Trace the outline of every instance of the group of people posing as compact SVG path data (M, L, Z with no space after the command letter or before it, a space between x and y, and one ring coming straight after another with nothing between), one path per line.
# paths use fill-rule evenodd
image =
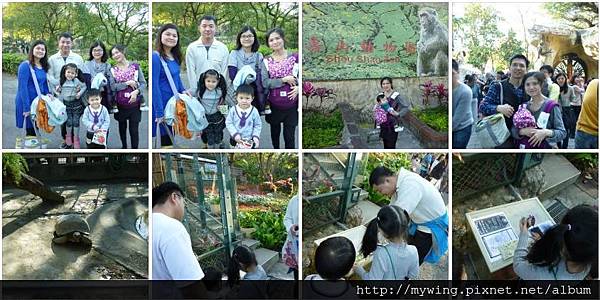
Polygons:
M88 148L106 148L111 119L109 114L114 114L114 118L119 124L119 135L123 149L128 148L127 139L127 130L129 129L131 148L136 149L139 143L139 126L142 111L148 111L143 93L146 83L139 63L131 62L126 58L126 47L122 45L113 45L109 51L102 41L96 41L89 47L89 58L85 62L82 57L72 51L73 38L70 33L64 32L58 38L58 52L48 58L48 50L45 41L39 40L33 42L30 47L27 60L21 63L18 68L18 83L16 99L16 124L18 128L24 128L26 136L39 136L40 128L51 133L55 127L51 124L60 124L63 142L61 148L81 148L80 127L85 127L85 142ZM107 61L110 54L116 64L112 67Z
M458 63L454 60L452 65L453 105L453 123L452 142L454 150L466 148L473 133L473 127L481 118L501 113L511 137L503 141L498 141L496 148L502 149L569 148L569 140L574 138L574 149L593 149L598 147L598 79L591 80L587 85L581 75L575 75L571 78L549 65L544 65L537 71L529 71L529 60L523 55L513 55L509 61L509 74L498 74L495 81L493 75L489 75L485 83L480 81L475 74L467 75L465 84L461 82Z
M283 137L286 149L295 149L295 131L298 124L298 54L286 51L284 32L277 27L266 32L266 43L273 53L265 58L259 51L258 35L252 26L244 26L237 35L235 48L229 53L227 46L215 38L217 20L212 16L203 16L197 24L201 37L188 46L185 55L185 66L189 87L186 89L181 78L181 72L184 59L181 49L179 31L175 24L165 24L159 29L152 58L153 68L152 80L153 84L152 115L154 122L152 133L162 147L172 147L177 134L189 139L200 138L207 148L216 149L227 147L223 141L225 128L229 133L231 146L238 148L258 148L261 143L262 114L270 125L271 143L275 149L280 148L281 127L283 123ZM177 102L185 104L185 113L177 106ZM186 119L186 128L181 128L181 119Z

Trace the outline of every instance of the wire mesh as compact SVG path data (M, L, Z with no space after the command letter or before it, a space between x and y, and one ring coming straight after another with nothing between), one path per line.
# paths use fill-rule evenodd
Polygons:
M499 186L507 185L513 182L517 176L518 160L517 154L476 154L472 155L464 155L464 162L460 162L457 158L453 162L453 179L452 183L453 191L453 199L463 199L481 193Z

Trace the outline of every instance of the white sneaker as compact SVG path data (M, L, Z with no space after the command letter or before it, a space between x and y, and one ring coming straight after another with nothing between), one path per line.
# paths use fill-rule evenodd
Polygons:
M399 126L395 128L394 131L397 132L401 132L405 129L403 128L405 127Z
M140 111L145 112L149 111L149 110L148 106L144 106L146 105L140 107Z

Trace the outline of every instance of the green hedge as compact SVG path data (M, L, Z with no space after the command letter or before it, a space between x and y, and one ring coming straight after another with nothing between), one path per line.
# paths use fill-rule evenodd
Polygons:
M15 76L17 75L18 67L20 63L27 59L27 55L23 54L3 53L2 64L2 72L10 74ZM148 81L148 60L141 60L136 62L140 63L139 64L141 69L145 77ZM115 61L110 57L108 61L111 65L115 65Z
M27 59L27 55L23 54L5 53L3 53L2 64L2 72L10 74L15 76L17 75L18 67L20 63Z
M428 108L420 110L416 110L412 112L417 118L426 124L433 129L439 132L444 132L444 133L448 131L448 108L445 106L440 106L433 108Z
M303 148L308 149L314 149L325 148L338 145L340 141L343 127L344 126L340 110L337 110L330 115L309 111L303 113L303 133L302 138Z

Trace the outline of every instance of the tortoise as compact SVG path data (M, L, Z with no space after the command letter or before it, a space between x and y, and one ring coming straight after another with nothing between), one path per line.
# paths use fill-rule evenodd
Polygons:
M81 244L85 246L91 246L92 242L89 237L90 231L90 227L88 223L82 216L74 214L68 214L60 217L55 225L55 228L53 242L60 244L64 244L69 242Z

